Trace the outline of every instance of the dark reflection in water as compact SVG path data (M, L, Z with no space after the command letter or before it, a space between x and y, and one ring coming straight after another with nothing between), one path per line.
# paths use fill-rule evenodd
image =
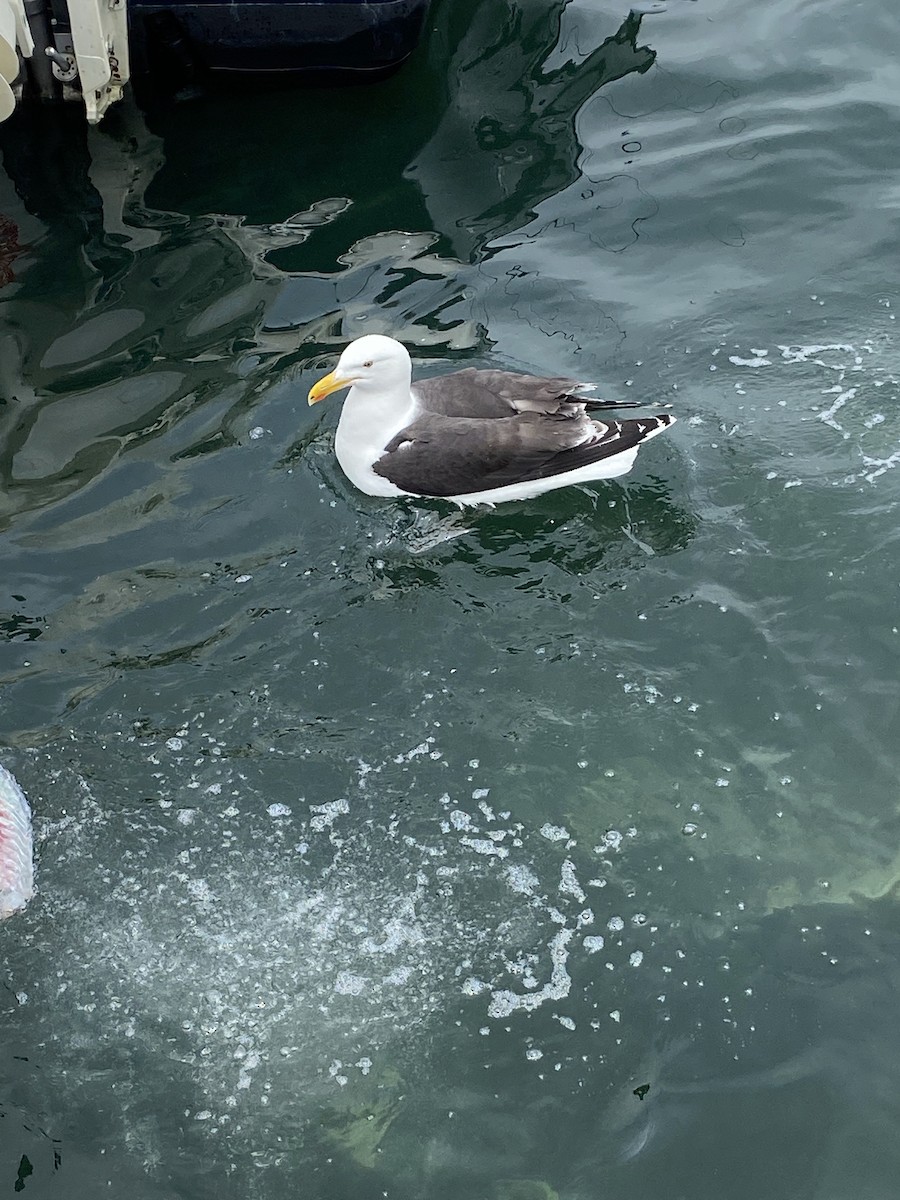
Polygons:
M564 6L528 3L508 11L507 22L497 29L494 13L487 5L459 15L460 46L451 75L451 99L428 145L412 160L407 173L423 188L432 220L449 238L455 252L463 257L479 257L490 241L529 220L540 203L572 183L578 176L576 161L580 148L574 118L586 101L601 88L629 74L647 72L656 57L650 47L637 45L641 29L641 15L630 13L617 30L580 61L549 68L545 63L557 46Z
M122 455L131 454L178 422L188 427L196 411L214 399L220 407L234 378L233 351L238 338L251 338L264 308L264 289L251 289L247 262L229 239L210 237L209 221L192 228L164 216L155 230L142 226L140 178L143 167L139 145L94 134L90 154L80 126L64 152L53 150L54 114L26 109L4 140L4 159L24 196L25 205L46 224L39 255L23 276L7 315L0 375L6 406L0 461L3 519L59 502L108 470ZM204 316L226 280L231 304L211 322ZM145 155L152 159L157 144L138 129ZM123 211L138 225L129 232L122 222ZM218 430L214 442L228 444L227 436ZM20 153L22 145L33 147L30 157ZM67 120L77 121L77 113L65 111Z
M696 524L692 514L672 499L669 484L656 480L626 489L574 492L531 513L528 506L518 507L499 521L484 520L476 525L479 546L485 553L481 568L489 573L493 565L503 564L507 553L522 566L509 568L513 574L525 573L529 567L551 562L556 569L573 576L596 577L596 572L624 566L637 567L648 558L677 552L687 546Z
M626 74L646 72L655 60L654 50L638 44L642 16L632 13L582 60L548 68L547 61L557 49L566 2L483 5L469 0L465 3L436 5L427 45L403 73L364 94L348 89L287 94L273 105L269 97L244 96L193 105L187 123L181 110L154 119L153 129L166 140L166 161L147 194L150 205L198 214L213 211L241 212L255 225L272 224L326 196L347 196L353 201L340 227L308 247L276 250L271 259L287 270L329 270L344 246L397 224L405 230L437 230L462 260L477 259L489 239L526 221L539 203L577 178L575 116L588 98ZM371 180L393 176L391 190L371 186ZM217 135L224 126L231 132L227 145Z

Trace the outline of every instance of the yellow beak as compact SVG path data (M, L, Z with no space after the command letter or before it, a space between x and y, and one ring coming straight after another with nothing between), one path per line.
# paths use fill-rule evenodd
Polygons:
M321 379L308 392L308 405L314 405L335 391L351 386L356 380L338 374L336 369Z

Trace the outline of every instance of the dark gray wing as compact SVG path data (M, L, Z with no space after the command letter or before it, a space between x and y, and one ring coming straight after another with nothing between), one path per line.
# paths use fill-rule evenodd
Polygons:
M632 420L596 422L579 413L574 416L525 412L504 420L455 417L434 413L423 414L390 441L383 456L374 463L373 470L403 490L424 496L447 497L460 496L566 473L635 447L642 441L670 425L675 419L667 414Z
M587 400L576 393L591 386L568 378L546 378L495 370L479 370L468 368L450 374L416 382L412 389L424 411L447 416L488 419L508 417L527 412L551 415L557 414L574 417L583 412Z

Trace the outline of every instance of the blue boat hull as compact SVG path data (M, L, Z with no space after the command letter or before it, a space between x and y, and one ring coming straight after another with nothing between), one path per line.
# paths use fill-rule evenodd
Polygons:
M148 77L156 91L167 77L174 88L197 83L212 76L238 78L243 76L378 77L395 69L411 54L421 37L429 0L238 0L232 4L212 0L169 0L129 0L129 24L133 63L136 75Z

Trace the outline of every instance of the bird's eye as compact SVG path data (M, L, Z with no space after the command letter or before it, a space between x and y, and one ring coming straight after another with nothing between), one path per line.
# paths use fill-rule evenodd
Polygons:
M371 368L373 364L372 360L368 361L363 364L364 368Z

